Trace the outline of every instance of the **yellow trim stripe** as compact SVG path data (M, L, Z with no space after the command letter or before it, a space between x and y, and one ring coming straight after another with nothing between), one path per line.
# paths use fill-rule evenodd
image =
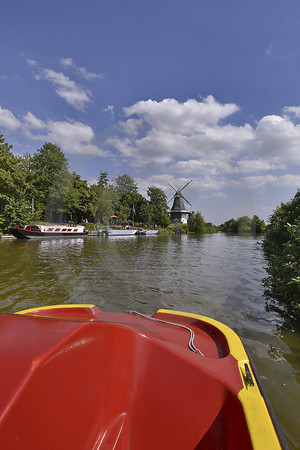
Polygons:
M190 313L184 313L186 312L159 309L156 313L161 313L177 315L194 318L201 321L208 323L214 326L220 330L225 336L227 340L230 352L232 356L239 361L243 361L248 362L248 357L240 340L237 334L230 328L222 323L218 321L201 315Z
M226 337L231 355L237 360L241 375L241 378L244 386L237 396L242 405L246 419L248 428L254 450L258 450L262 449L267 450L272 450L281 449L281 447L270 416L268 409L257 385L247 354L239 337L231 328L213 319L203 316L191 313L161 309L156 312L159 313L177 315L194 318L201 321L208 323L218 328ZM254 386L250 386L245 383L246 376L245 369L245 364L247 364L251 373L254 382Z
M92 309L95 305L89 304L68 304L64 305L58 305L46 306L34 308L32 308L16 312L13 314L30 314L30 313L42 310L62 309L63 308L88 308Z

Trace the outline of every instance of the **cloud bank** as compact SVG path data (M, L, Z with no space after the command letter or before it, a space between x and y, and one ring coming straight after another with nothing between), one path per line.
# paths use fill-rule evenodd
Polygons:
M90 126L77 121L68 120L62 121L57 121L49 120L43 121L30 112L26 113L22 120L18 120L11 111L4 109L0 106L0 132L8 132L21 131L28 139L33 141L50 142L60 147L65 152L71 154L96 155L103 157L109 156L109 151L103 149L94 143L95 139L95 135L93 130Z
M181 103L174 99L165 99L159 102L153 100L141 101L123 109L125 120L119 121L119 133L107 139L106 144L119 153L129 165L137 169L145 169L151 166L153 171L168 172L179 176L192 177L201 180L203 186L212 189L222 189L225 185L235 187L247 185L251 187L263 187L267 185L299 185L299 177L287 171L300 164L300 125L292 120L300 116L300 107L284 107L282 116L273 115L265 116L254 127L247 123L242 126L229 124L230 117L239 111L238 105L230 103L221 105L212 95L200 101L191 99Z
M300 163L300 125L296 122L300 115L300 106L285 106L282 115L269 115L261 118L254 126L247 123L241 126L233 125L232 115L239 113L239 106L231 103L221 104L212 95L201 100L190 99L182 103L174 99L165 99L159 102L153 100L139 101L128 107L123 108L123 119L118 121L111 134L104 142L97 142L94 131L88 124L68 119L62 121L42 120L30 112L21 118L16 118L12 111L0 107L0 129L10 132L21 131L31 140L50 141L61 147L68 154L87 154L113 158L126 169L130 167L150 184L155 182L165 187L165 178L171 175L183 184L193 177L191 188L202 192L209 191L221 196L226 188L234 189L274 187L278 186L299 187L300 179L296 169ZM46 69L43 74L60 90L72 93L74 102L83 105L86 100L84 96L76 98L74 84L64 75ZM106 110L115 116L114 108L111 104Z

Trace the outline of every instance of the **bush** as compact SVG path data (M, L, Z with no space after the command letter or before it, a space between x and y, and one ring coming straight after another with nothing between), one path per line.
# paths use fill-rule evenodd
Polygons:
M251 220L248 216L243 216L237 219L238 220L233 219L233 218L220 225L220 230L224 232L230 233L251 234L249 233L256 234L260 234L264 233L265 229L265 222L256 215L255 214Z
M91 222L92 223L81 223L82 226L84 226L91 231L96 229L95 226L95 224Z
M200 212L197 212L196 214L190 217L188 225L188 231L192 233L199 234L204 234L206 230L204 218Z
M270 224L267 225L263 245L264 250L269 263L267 271L270 276L264 280L266 287L270 289L272 294L286 304L293 307L299 314L300 308L300 213L300 193L299 189L292 201L278 207L270 218Z

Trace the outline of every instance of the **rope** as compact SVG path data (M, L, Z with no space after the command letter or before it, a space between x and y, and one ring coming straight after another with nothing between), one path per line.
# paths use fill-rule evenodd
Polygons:
M136 311L128 311L128 314L132 315L136 315L143 318L153 321L169 325L177 326L186 330L190 332L190 338L188 344L189 349L194 352L201 355L201 356L205 356L194 344L194 340L195 334L193 330L188 327L181 324L166 321L152 317L150 317Z

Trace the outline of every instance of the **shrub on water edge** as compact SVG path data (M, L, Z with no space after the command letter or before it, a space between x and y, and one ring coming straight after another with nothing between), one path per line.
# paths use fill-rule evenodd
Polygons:
M269 289L273 296L292 308L299 317L300 311L300 191L298 190L293 200L285 204L282 203L274 212L270 218L270 223L267 225L263 243L263 248L269 263L267 270L269 277L264 280L265 287Z
M189 233L198 234L204 234L206 229L205 224L204 218L200 212L195 213L197 214L191 216L189 220L188 227L188 231Z
M91 231L95 230L96 228L94 223L90 223L86 222L88 223L81 223L81 226L83 226Z
M158 227L158 234L161 235L169 235L174 234L174 231L169 227L166 228Z

